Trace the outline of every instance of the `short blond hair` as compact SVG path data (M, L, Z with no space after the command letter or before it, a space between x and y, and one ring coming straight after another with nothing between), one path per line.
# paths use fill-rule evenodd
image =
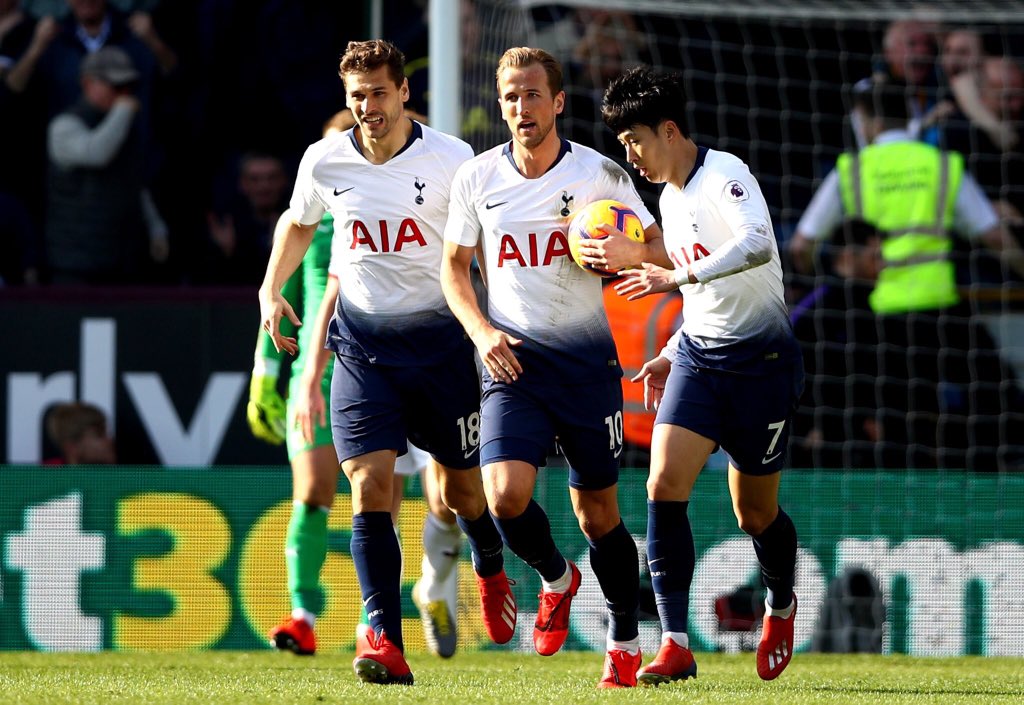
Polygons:
M524 68L536 64L541 65L546 73L552 96L556 95L563 90L563 74L561 66L556 58L543 49L530 47L514 47L507 50L499 60L495 75L496 81L500 79L501 72L507 68Z

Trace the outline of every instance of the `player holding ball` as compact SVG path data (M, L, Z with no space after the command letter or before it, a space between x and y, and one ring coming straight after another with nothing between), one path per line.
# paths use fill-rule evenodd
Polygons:
M560 64L544 50L521 47L507 50L498 63L497 77L500 108L512 139L467 161L456 173L452 185L441 278L447 302L474 343L484 365L480 449L488 505L506 545L539 573L542 586L533 637L536 650L543 655L555 654L568 636L570 604L580 585L581 573L555 546L546 512L532 499L538 471L556 440L570 467L570 495L578 521L590 545L590 561L606 599L609 615L608 652L600 687L635 686L640 659L637 622L639 578L636 544L620 517L617 497L619 457L622 449L622 372L603 306L601 280L577 267L570 256L566 232L571 213L594 200L615 199L631 207L646 229L645 244L622 237L608 237L594 265L611 271L657 257L660 231L622 168L593 150L560 138L554 123L565 102ZM488 291L488 317L481 312L470 279L470 265L481 244Z

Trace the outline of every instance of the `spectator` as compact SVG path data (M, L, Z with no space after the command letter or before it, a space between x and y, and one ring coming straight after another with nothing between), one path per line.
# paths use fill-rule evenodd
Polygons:
M977 31L967 28L951 30L943 39L940 63L945 78L950 81L964 73L977 72L981 65L985 55L983 38Z
M953 84L957 100L965 116L957 123L951 123L947 130L948 146L964 154L969 168L993 204L1003 223L1018 241L1024 236L1024 141L1022 133L1022 120L1024 116L1024 72L1016 61L1003 57L991 57L984 60L978 73L959 75ZM980 262L975 269L982 269Z
M60 452L62 462L67 465L94 464L112 465L117 463L114 441L108 432L106 417L100 409L92 404L80 402L70 402L57 405L49 411L46 417L46 428L49 439Z
M870 373L890 378L886 398L878 401L878 421L883 439L908 438L907 465L997 468L995 450L1013 435L999 435L999 412L1017 410L1016 401L1004 397L1014 385L1002 383L1013 378L998 357L993 341L960 301L951 254L954 230L997 251L1018 272L1024 271L1022 251L999 224L997 215L972 177L964 172L962 157L913 140L906 129L905 86L878 82L856 95L856 108L871 145L856 154L844 154L816 193L798 225L791 247L795 265L808 269L813 242L825 238L844 217L861 218L882 232L882 267L868 299L885 345ZM902 389L891 385L909 374Z
M938 144L939 136L937 127L933 125L927 128L923 134L919 134L921 120L937 105L937 68L936 27L931 23L915 19L896 20L888 25L883 38L883 63L877 66L872 76L874 80L893 80L904 83L907 87L908 128L912 136L932 144ZM860 126L858 114L851 115L858 146L862 147L870 143Z
M146 233L151 259L161 263L168 256L167 231L143 183L144 150L138 135L138 100L132 92L139 75L128 54L115 47L106 47L88 56L81 64L82 99L72 108L54 118L49 127L48 144L50 158L49 211L45 235L52 281L57 284L113 284L140 281L146 261Z
M29 89L30 80L42 55L58 31L57 23L49 17L37 21L21 9L19 0L0 0L0 155L0 228L5 256L0 275L8 283L37 283L41 245L39 238L43 218L45 186L45 141L46 119L42 93L38 86Z
M275 156L260 152L249 152L241 157L236 192L227 208L221 213L208 213L208 221L211 253L208 263L211 269L207 274L208 280L223 284L260 284L271 249L275 224L287 206L288 190L288 179L283 162Z
M874 315L867 301L881 268L880 235L874 227L860 220L848 219L836 228L822 257L824 274L815 279L815 287L791 308L791 322L802 349L806 376L804 393L794 421L790 463L795 467L863 468L868 467L889 467L904 463L905 448L894 447L895 443L879 446L881 439L874 412L876 376L869 373L874 367L878 338ZM887 457L876 457L884 447Z

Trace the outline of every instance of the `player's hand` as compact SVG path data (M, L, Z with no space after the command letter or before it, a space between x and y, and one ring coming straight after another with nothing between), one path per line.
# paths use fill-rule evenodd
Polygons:
M307 379L304 375L300 380L293 404L295 415L294 423L301 431L304 440L309 444L313 443L316 427L324 428L327 424L326 403L322 390L320 378Z
M604 238L587 240L580 244L580 252L582 260L587 264L607 271L616 272L635 265L642 260L646 251L643 244L633 240L612 226L602 223L595 228L609 235Z
M657 410L660 404L671 367L671 362L666 358L659 356L646 362L635 377L630 380L635 383L643 381L644 386L644 405L647 410Z
M279 445L285 440L286 424L286 406L276 387L276 378L271 376L254 374L251 379L247 409L247 419L253 435L261 440L274 445Z
M520 345L522 341L502 331L487 326L471 337L483 364L494 380L509 383L515 381L522 372L522 368L511 347Z
M613 286L618 296L627 296L627 300L631 301L639 299L651 294L668 292L678 289L674 276L674 270L668 270L645 261L639 269L626 270L621 273L622 279Z
M292 307L279 291L271 292L262 287L259 291L259 297L261 313L261 328L270 336L275 348L279 352L283 350L294 356L299 351L296 338L282 335L280 328L280 323L282 316L286 316L296 327L303 325Z

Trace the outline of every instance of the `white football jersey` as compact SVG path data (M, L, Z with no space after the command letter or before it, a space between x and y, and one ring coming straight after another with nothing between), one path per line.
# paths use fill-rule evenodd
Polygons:
M330 347L340 353L387 364L427 364L443 357L464 335L447 306L440 285L439 273L443 247L443 229L447 218L451 182L458 167L473 155L467 143L415 122L409 143L385 164L371 164L363 155L353 130L327 137L307 148L299 169L290 206L304 225L318 222L326 210L334 216L335 232L330 270L340 281L339 300L329 339Z
M556 377L563 381L593 379L595 375L622 375L604 309L600 278L579 268L571 258L566 234L572 214L589 203L601 199L620 200L635 210L645 228L654 222L625 171L614 162L587 147L563 139L560 157L542 177L527 179L514 164L510 143L485 151L462 166L455 177L445 239L470 248L482 243L488 295L488 311L492 324L525 341L516 351L527 375L534 379Z
M700 364L725 368L773 355L770 359L792 356L795 346L785 301L781 263L768 208L756 180L742 161L731 154L701 147L694 167L682 189L667 183L660 197L665 249L677 268L685 269L688 263L698 283L681 285L684 300L682 344Z

